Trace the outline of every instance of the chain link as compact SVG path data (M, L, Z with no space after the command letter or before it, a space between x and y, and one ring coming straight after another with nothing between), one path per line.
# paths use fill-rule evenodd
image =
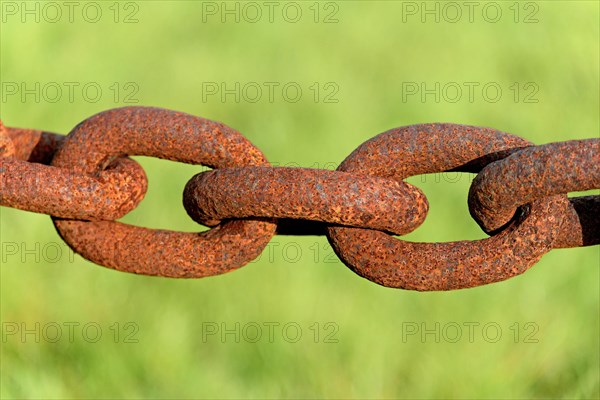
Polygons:
M472 287L505 280L526 271L551 249L600 244L600 196L567 197L568 192L600 188L600 139L577 140L536 146L521 137L488 128L451 124L421 124L389 130L362 144L333 171L320 169L271 167L262 153L236 130L223 124L180 112L148 107L126 107L98 113L79 124L66 136L41 131L5 127L0 121L0 205L51 215L58 233L74 251L94 263L123 271L147 275L195 278L221 274L240 267L259 256L274 235L288 230L290 221L297 220L297 234L325 233L338 257L357 274L383 286L416 290L448 290ZM482 240L439 243L407 242L393 237L411 232L424 222L429 206L423 191L403 180L411 176L447 171L478 173L469 190L468 203L471 215L490 237ZM192 177L183 191L183 205L192 219L213 229L200 233L187 233L136 227L114 221L136 208L146 194L147 178L141 166L127 156L141 155L206 166L215 169Z

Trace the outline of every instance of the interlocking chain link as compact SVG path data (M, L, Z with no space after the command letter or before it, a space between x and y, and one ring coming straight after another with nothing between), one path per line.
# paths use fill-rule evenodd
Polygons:
M5 127L0 121L0 205L51 215L58 233L73 250L94 263L122 271L148 275L195 278L221 274L240 267L259 256L270 240L291 219L299 220L299 226L310 226L315 221L324 227L331 245L341 260L359 275L384 286L416 290L450 290L477 286L504 280L524 272L553 248L597 245L600 241L600 196L567 198L568 192L600 188L600 139L577 140L536 146L521 137L488 128L451 124L421 124L389 130L360 145L335 171L303 168L271 167L264 155L236 130L223 124L180 112L148 107L125 107L98 113L79 124L66 136L41 131ZM477 173L469 191L468 202L471 215L490 237L482 240L439 243L414 243L392 237L409 233L422 224L428 212L428 202L422 191L403 180L416 175L448 171ZM142 155L211 167L212 171L199 173L188 181L183 194L183 205L193 220L213 228L199 234L140 228L115 221L139 205L147 190L147 178L141 166L127 156Z

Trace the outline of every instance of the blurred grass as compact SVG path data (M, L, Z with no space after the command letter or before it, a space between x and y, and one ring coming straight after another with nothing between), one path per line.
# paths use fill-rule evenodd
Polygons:
M9 337L2 341L1 398L318 398L596 398L600 397L599 247L552 251L524 275L502 283L449 293L416 293L382 288L356 276L339 262L327 262L332 253L323 237L276 237L261 259L235 272L203 280L173 280L129 275L97 267L76 255L72 262L47 216L1 208L1 243L14 242L32 248L57 243L65 250L58 263L4 254L1 271L1 319L3 323L96 322L104 329L104 338L95 344L81 340L37 343ZM423 122L453 122L494 127L539 143L599 136L599 11L597 2L539 2L538 24L515 24L508 15L499 22L420 23L417 17L401 23L402 2L339 2L338 24L312 24L307 3L301 3L308 17L299 22L220 23L217 18L202 23L201 2L139 2L138 24L115 24L108 18L97 22L25 23L12 19L0 26L1 82L98 82L106 92L99 101L22 102L14 95L1 103L1 117L6 124L67 133L75 124L97 112L123 104L112 99L107 88L114 82L139 84L139 104L175 109L221 121L241 131L275 163L308 166L337 164L362 142L389 128ZM180 197L186 181L202 168L136 156L146 170L151 184L145 201L122 221L148 227L190 231L201 229L186 216ZM462 174L456 183L430 175L410 179L426 192L432 208L425 224L407 238L418 241L444 241L485 237L468 215L466 196L471 177ZM301 101L221 102L217 95L202 101L202 82L298 82L305 91ZM416 96L402 102L402 82L423 82L431 86L436 82L498 82L505 91L500 101L421 102ZM201 339L205 322L234 323L296 322L304 329L301 341L289 344L278 334L272 344L264 338L256 343ZM465 334L457 343L401 337L405 324L415 322L433 328L435 323L496 322L502 329L502 338L494 344L482 339L480 330L471 344ZM534 82L539 86L538 103L513 102L508 87L514 82ZM108 326L131 321L139 325L138 343L114 343ZM313 102L308 88L313 82L338 84L338 103ZM314 322L338 324L337 343L314 343L310 327ZM528 321L538 325L537 343L514 342L510 327L516 322L522 328ZM282 248L286 246L302 250L298 262L286 261Z

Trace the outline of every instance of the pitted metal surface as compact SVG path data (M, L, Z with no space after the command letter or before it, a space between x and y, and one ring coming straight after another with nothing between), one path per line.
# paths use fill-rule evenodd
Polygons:
M263 154L238 132L221 123L175 111L146 107L127 107L109 110L86 119L65 136L37 130L0 127L0 201L2 205L51 215L61 237L80 255L97 264L126 272L171 277L196 278L225 273L244 265L259 256L275 233L310 234L326 233L337 255L354 272L376 283L390 287L424 291L461 289L501 281L523 273L553 248L588 246L600 243L600 196L567 197L568 192L596 189L600 186L600 141L596 138L535 146L523 138L489 128L451 124L422 124L393 129L364 142L334 171L303 168L271 167ZM414 243L392 237L413 231L425 220L429 204L421 189L402 181L410 176L446 171L477 173L468 195L470 214L491 237L482 240L441 243ZM194 220L213 228L200 234L148 229L115 221L135 208L144 197L148 181L142 167L129 156L140 155L208 166L215 169L190 178L183 193L183 205Z

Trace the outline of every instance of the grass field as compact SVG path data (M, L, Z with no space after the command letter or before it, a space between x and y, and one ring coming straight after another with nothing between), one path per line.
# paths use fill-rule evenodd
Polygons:
M47 216L1 208L1 398L452 398L463 399L600 398L599 247L551 251L529 272L503 283L446 293L420 293L383 288L357 276L337 260L324 237L276 236L258 261L229 274L200 280L176 280L131 275L99 267L68 251ZM521 136L537 144L598 136L599 132L599 3L594 1L476 2L471 15L465 3L383 1L238 3L234 2L156 1L76 3L71 16L63 2L1 2L1 119L9 126L37 128L67 134L78 122L105 109L134 104L169 108L224 122L244 133L274 164L333 168L366 139L394 127L430 121L489 126ZM423 189L431 203L428 218L408 239L427 242L485 238L469 215L466 200L472 176L449 174L415 177L408 180ZM204 230L188 218L181 204L182 189L191 176L206 168L135 156L148 173L149 191L142 204L121 221L146 227L190 231Z

